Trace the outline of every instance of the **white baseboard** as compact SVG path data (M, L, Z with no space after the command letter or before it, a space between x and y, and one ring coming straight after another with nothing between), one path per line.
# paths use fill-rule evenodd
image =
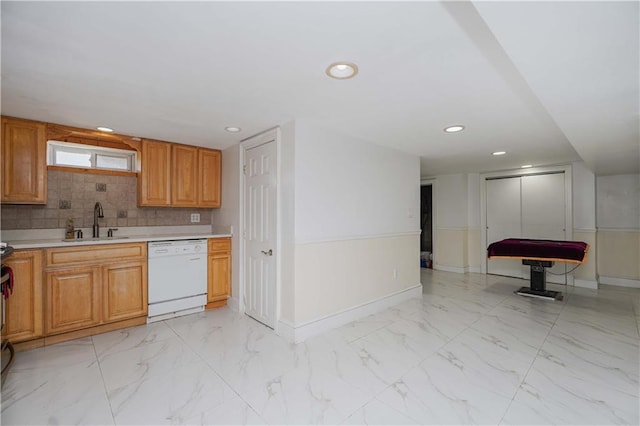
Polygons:
M464 274L466 271L467 273L466 268L462 267L453 266L434 263L434 269L437 270L449 272L459 273Z
M324 317L296 325L282 319L278 321L276 333L295 343L300 343L310 337L376 313L412 298L421 297L422 293L422 284L417 284L409 288L354 307L349 308Z
M636 288L640 288L640 280L611 277L599 275L599 282L602 284L612 285L626 287Z
M586 280L574 278L574 286L577 287L592 289L598 289L598 281L594 280Z
M473 266L461 267L446 265L438 264L434 264L434 269L449 272L460 273L464 274L469 272L474 273L481 273L481 266Z
M229 297L227 300L227 306L232 310L236 312L239 312L239 299L235 297Z

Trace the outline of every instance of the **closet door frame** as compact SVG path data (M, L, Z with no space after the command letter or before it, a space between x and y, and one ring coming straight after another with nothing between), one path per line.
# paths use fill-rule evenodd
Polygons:
M520 177L530 175L535 175L555 173L564 173L565 207L565 212L566 240L573 240L572 184L572 169L571 165L562 165L558 166L553 166L511 170L507 171L484 173L480 175L480 192L481 236L480 259L484 259L481 262L481 273L487 274L487 257L486 253L487 243L487 179L515 177ZM567 275L567 285L573 285L574 280L572 274Z

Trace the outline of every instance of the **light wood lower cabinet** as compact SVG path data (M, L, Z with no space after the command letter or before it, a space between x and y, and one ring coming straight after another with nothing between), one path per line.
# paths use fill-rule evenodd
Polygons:
M216 307L224 304L230 295L231 273L231 238L217 238L208 240L208 288L207 297L208 307Z
M9 258L3 262L12 269L14 277L13 293L6 301L5 309L6 329L6 338L14 343L35 339L43 336L43 297L42 276L43 258L41 250L18 250Z
M140 316L146 316L148 295L147 290L147 261L139 261L130 263L114 264L103 267L102 273L104 318L105 322L115 321Z
M45 249L46 296L45 301L45 331L47 335L67 332L140 317L144 318L147 314L147 252L145 243L122 244L70 247Z
M45 334L59 333L98 325L101 321L100 298L100 291L101 287L99 267L91 266L68 268L46 272L46 297L47 301L45 323Z

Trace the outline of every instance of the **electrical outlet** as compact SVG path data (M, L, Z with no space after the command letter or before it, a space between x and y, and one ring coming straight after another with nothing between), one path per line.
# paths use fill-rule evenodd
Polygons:
M106 183L96 183L96 191L99 192L106 192L107 190L107 188Z
M71 207L71 201L69 200L59 200L59 209L70 209Z
M117 217L120 218L127 218L128 213L127 210L118 210L117 213Z
M199 223L200 221L200 214L198 213L194 213L192 214L191 215L191 223Z

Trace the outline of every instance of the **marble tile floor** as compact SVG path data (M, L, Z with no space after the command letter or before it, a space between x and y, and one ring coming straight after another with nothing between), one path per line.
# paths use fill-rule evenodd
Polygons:
M224 308L19 353L2 391L2 424L109 424L128 425L157 424L639 424L639 358L640 290L607 286L597 290L548 285L565 293L564 300L553 302L522 297L512 293L526 281L480 274L457 274L422 269L423 295L294 346L252 319Z

